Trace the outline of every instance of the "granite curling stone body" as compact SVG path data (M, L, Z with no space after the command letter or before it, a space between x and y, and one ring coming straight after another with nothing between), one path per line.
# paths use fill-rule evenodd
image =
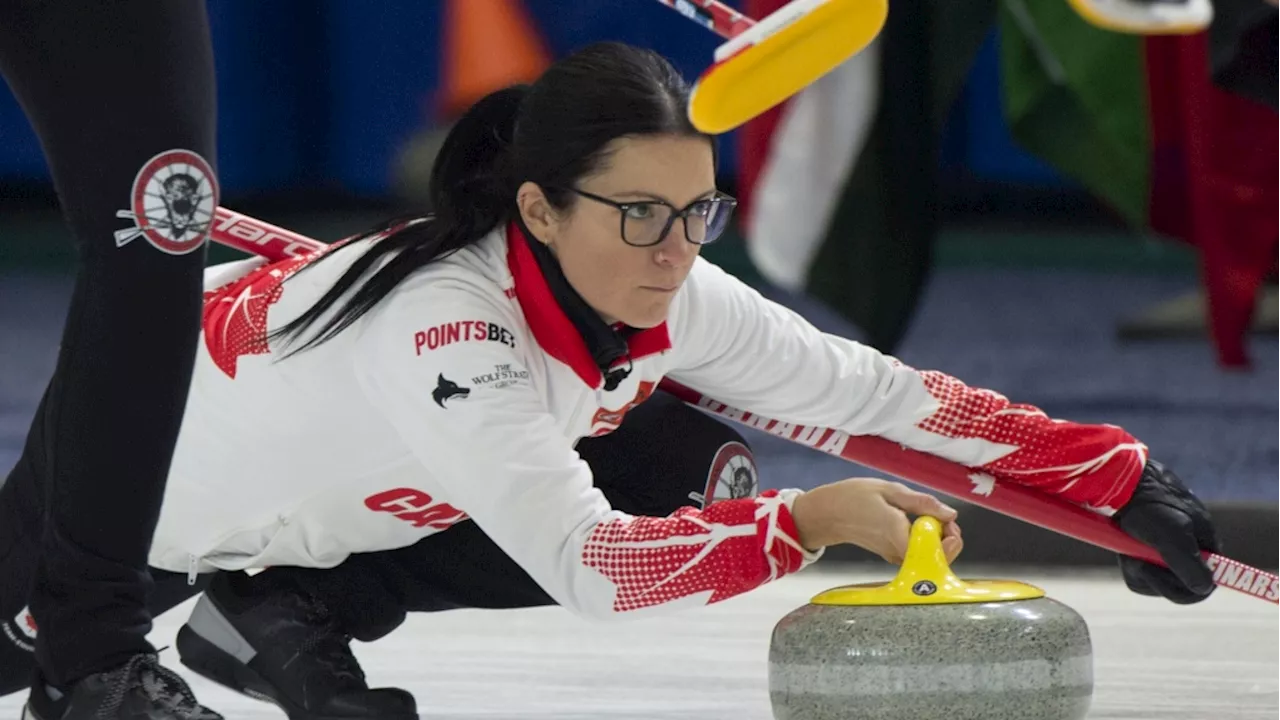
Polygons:
M773 630L769 660L769 687L774 716L782 720L1078 720L1087 716L1093 686L1091 643L1086 623L1072 608L1048 598L1036 587L1007 581L961 581L951 572L941 546L941 524L932 518L922 517L913 526L906 558L897 577L885 586L859 585L831 589L782 619Z

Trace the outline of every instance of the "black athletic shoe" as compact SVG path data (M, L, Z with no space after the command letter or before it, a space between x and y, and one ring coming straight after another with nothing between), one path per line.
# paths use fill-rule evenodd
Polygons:
M65 692L60 692L46 685L37 675L22 716L23 720L224 720L222 716L200 705L185 682L176 674L160 665L156 654L136 655L123 666L110 671L90 676L78 682Z
M285 592L255 603L237 596L226 572L213 581L178 634L176 645L182 663L192 670L224 686L254 698L274 703L286 712L290 720L345 720L372 718L383 720L418 720L416 702L409 692L394 688L370 689L350 646L351 637L343 633L320 603L296 593Z

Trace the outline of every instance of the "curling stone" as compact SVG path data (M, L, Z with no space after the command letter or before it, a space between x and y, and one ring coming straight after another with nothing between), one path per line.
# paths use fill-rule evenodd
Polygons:
M773 631L769 659L769 689L776 720L918 720L929 717L950 720L1078 720L1086 716L1094 684L1091 645L1086 621L1070 607L1046 597L1042 589L1021 583L997 580L962 581L951 572L941 545L942 526L935 518L921 517L913 524L906 556L897 577L886 585L852 585L827 590L781 620Z

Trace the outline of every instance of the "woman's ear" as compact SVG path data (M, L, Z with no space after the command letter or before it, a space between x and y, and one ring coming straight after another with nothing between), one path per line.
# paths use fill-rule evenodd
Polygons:
M535 239L545 245L550 245L553 241L559 225L560 218L540 187L535 183L526 180L517 190L517 203L523 222L533 235Z

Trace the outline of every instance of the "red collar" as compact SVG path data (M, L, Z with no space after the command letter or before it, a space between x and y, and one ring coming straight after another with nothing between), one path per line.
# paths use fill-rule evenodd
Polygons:
M514 293L534 337L538 344L547 354L568 366L590 387L597 388L602 385L603 375L585 341L556 298L518 226L512 222L507 228L508 264L514 280ZM666 321L655 327L635 332L625 339L632 361L663 352L671 348Z

